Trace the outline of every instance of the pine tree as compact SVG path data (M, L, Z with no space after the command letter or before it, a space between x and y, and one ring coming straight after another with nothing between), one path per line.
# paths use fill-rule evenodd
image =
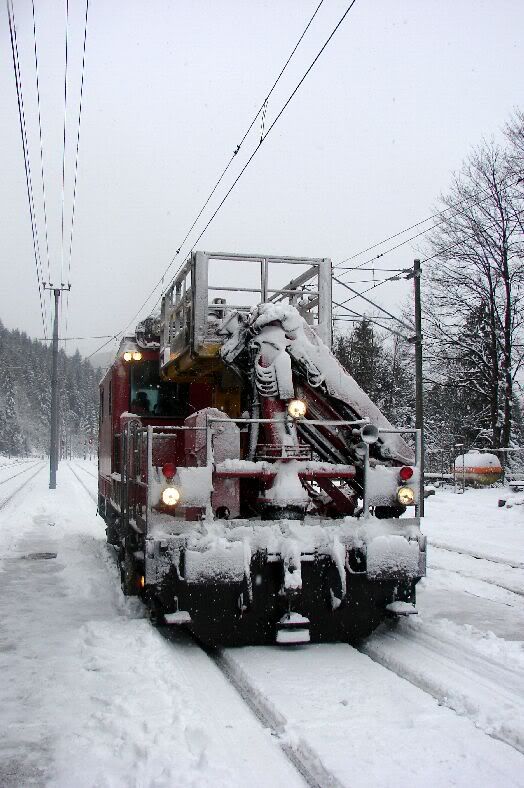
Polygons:
M0 323L0 452L23 454L34 451L40 453L47 450L49 443L51 366L51 348L19 331L9 331ZM77 353L71 359L62 350L59 355L60 398L62 422L67 424L73 446L83 444L86 421L93 435L96 431L98 416L98 381L101 374Z

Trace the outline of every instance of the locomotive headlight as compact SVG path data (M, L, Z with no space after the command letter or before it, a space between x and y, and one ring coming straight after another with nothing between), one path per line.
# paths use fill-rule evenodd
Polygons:
M163 490L162 495L162 502L167 506L175 506L179 502L180 498L180 494L178 490L174 487L168 487Z
M135 361L140 361L142 358L142 353L137 351L136 351L132 353L132 359Z
M133 355L131 352L127 351L123 354L124 361L128 362L132 360Z
M306 415L307 407L306 403L302 400L296 399L289 402L288 407L288 412L292 419L297 419L302 418Z
M397 494L397 498L400 503L405 506L413 505L415 496L413 489L409 487L403 486L398 489Z

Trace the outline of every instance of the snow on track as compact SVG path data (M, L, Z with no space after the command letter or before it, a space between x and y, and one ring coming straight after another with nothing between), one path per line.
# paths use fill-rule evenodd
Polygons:
M92 461L88 460L75 459L70 465L73 464L75 468L77 468L81 470L96 480L97 483L98 479L98 469L96 463Z
M0 566L4 557L6 549L15 541L19 534L18 529L9 516L9 513L12 507L20 498L30 496L33 490L35 477L39 475L46 465L42 462L39 462L34 465L29 466L21 479L15 477L18 473L4 480L1 488L0 497L0 507L1 527L0 544L2 548L0 552Z
M189 641L167 642L143 616L143 606L135 600L125 600L120 591L117 570L105 544L103 522L92 515L93 502L65 465L60 465L57 491L49 491L44 473L32 481L32 493L14 500L0 515L0 546L4 546L4 527L8 520L18 535L15 549L6 556L2 573L3 591L0 601L0 615L4 624L0 642L0 701L4 734L0 742L0 786L31 785L126 788L189 786L303 786L302 780L209 657ZM42 555L57 555L46 561Z
M519 568L524 568L524 541L523 514L520 506L510 509L498 508L498 500L501 496L501 488L491 488L477 489L467 488L465 494L459 495L448 489L439 489L436 494L427 499L425 506L425 516L422 527L431 545L473 558L485 559L495 563L505 564Z
M454 551L437 549L432 543L428 552L428 565L433 569L450 572L454 572L468 578L479 580L524 597L524 569L506 564L502 565L497 562L473 557Z
M0 485L7 484L10 480L15 478L27 472L33 468L42 464L41 461L37 461L27 466L22 468L22 470L18 469L15 473L6 476L4 471L0 479Z
M298 748L302 747L316 753L320 764L342 784L356 788L374 786L403 787L407 785L454 786L491 785L524 786L524 757L503 742L488 737L469 720L446 708L429 695L349 646L320 644L295 648L255 647L223 651L223 657L240 682L262 697L282 724L283 735Z
M385 626L361 646L361 651L379 663L433 696L442 704L467 717L488 734L505 742L524 754L524 655L521 650L507 653L508 644L499 640L500 653L495 652L495 639L491 640L491 653L485 649L458 627L450 627L448 622L430 623L418 621L401 621L391 626Z
M470 557L474 559L481 560L492 563L515 569L524 569L524 562L517 561L517 562L508 559L504 559L494 556L490 553L486 553L480 550L467 550L463 548L459 549L448 544L444 544L432 539L430 540L430 545L440 550Z
M4 508L8 503L38 472L44 468L44 463L41 461L37 461L9 475L3 474L0 480L0 510ZM23 475L23 479L18 479L18 483L13 480ZM30 470L34 472L29 474Z

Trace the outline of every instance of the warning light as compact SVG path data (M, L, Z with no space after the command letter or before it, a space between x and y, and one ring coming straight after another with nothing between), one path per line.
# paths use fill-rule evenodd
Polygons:
M163 465L162 472L163 474L166 479L172 479L174 476L176 471L176 467L174 463L170 462L168 462Z
M412 478L413 474L413 468L408 466L406 466L401 468L399 472L399 476L401 481L405 482Z

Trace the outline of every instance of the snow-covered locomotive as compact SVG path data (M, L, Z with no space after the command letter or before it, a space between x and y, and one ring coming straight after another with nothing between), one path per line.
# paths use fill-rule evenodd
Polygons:
M395 429L331 354L331 260L194 252L163 297L161 318L140 325L134 337L125 338L100 387L99 510L106 522L108 541L117 548L124 593L141 595L156 620L169 624L187 624L203 642L223 644L280 643L332 640L355 641L373 630L389 612L414 612L416 582L425 574L425 541L418 526L419 434L412 430ZM413 433L415 456L402 434ZM290 282L282 274L290 267L294 275ZM242 296L244 306L227 302ZM254 271L257 283L248 286Z

